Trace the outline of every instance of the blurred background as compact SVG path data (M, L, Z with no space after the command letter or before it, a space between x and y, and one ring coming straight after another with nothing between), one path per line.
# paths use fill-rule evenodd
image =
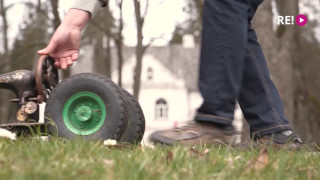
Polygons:
M100 10L83 32L80 59L68 70L60 73L62 77L67 77L72 74L84 72L95 72L109 77L120 86L132 93L140 102L146 116L146 128L145 141L151 132L159 129L170 128L180 125L188 120L192 120L196 110L202 101L197 86L197 82L201 33L201 23L203 7L203 0L110 0L107 7ZM301 135L304 141L320 143L320 13L320 1L296 0L265 0L258 10L253 23L255 29L266 56L272 77L279 91L284 102L286 114L297 132ZM45 0L0 0L0 72L3 73L19 69L33 69L37 58L36 51L45 47L49 41L52 34L58 26L73 1ZM302 13L308 16L308 24L302 28L296 25L277 25L276 20L279 15L286 16L295 16ZM1 121L5 123L14 107L8 106L8 102L12 95L5 91L1 90L0 95L1 104L0 109ZM244 132L244 139L249 137L249 128L244 119L238 106L235 115L235 126Z

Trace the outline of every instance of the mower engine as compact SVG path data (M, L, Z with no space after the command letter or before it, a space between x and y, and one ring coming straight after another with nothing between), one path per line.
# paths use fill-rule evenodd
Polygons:
M8 122L0 125L1 128L10 129L21 126L27 126L34 125L43 124L44 120L43 116L45 104L44 103L48 98L49 94L58 83L59 82L58 71L54 67L54 60L48 56L41 56L38 61L36 70L34 72L27 70L20 70L0 75L0 88L10 90L17 96L9 102L16 103L17 107L11 116Z

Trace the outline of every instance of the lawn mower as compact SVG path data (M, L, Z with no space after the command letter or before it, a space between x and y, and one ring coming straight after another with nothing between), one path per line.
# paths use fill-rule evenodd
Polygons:
M9 90L17 96L9 101L16 104L16 109L7 123L0 124L1 128L13 131L19 132L23 129L35 126L39 126L50 134L56 135L63 138L72 139L79 137L91 140L100 140L113 139L121 142L132 143L139 143L142 139L145 129L145 119L141 108L139 104L132 95L125 90L119 87L109 79L101 75L90 73L77 74L69 77L59 82L58 70L54 66L54 60L49 56L43 55L39 57L35 71L24 70L20 70L0 75L0 88Z

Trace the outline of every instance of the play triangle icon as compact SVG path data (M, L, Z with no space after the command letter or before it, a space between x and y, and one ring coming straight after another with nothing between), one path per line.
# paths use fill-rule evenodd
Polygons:
M300 18L300 23L304 22L304 19L302 18Z

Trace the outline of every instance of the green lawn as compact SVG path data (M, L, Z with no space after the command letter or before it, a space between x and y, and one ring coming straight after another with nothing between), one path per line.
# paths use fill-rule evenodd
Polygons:
M218 147L212 148L200 147L192 149L183 147L170 147L156 146L154 149L146 147L133 146L108 147L104 146L102 142L88 142L80 140L74 141L69 141L54 139L48 142L43 142L33 138L26 138L15 141L0 139L0 179L47 179L114 179L161 179L165 180L170 179L259 179L320 179L320 154L303 151L294 152L269 150L263 153L258 150L243 151L230 149L225 147Z

